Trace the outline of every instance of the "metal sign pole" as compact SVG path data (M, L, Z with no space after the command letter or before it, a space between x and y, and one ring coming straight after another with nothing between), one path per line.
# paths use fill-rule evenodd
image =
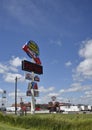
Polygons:
M35 114L35 99L34 94L34 90L35 89L31 88L31 95L32 93L31 100L31 114ZM32 72L32 82L34 82L34 72ZM33 60L33 59L32 58L32 60Z
M35 114L35 102L34 93L34 89L31 89L32 98L31 96L32 99L31 100L31 114Z

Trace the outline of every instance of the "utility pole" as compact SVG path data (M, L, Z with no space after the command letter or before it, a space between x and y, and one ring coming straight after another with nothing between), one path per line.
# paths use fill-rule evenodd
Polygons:
M15 115L17 115L17 76L15 79Z

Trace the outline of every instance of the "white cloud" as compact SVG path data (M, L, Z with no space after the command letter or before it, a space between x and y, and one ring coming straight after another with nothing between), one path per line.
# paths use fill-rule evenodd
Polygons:
M9 68L7 66L0 63L0 73L2 74L9 70Z
M16 67L10 66L8 67L10 71L14 72L18 72L18 69Z
M0 87L0 93L3 93L3 91Z
M10 65L15 66L16 67L21 66L21 61L23 60L18 57L12 57L12 60L10 60Z
M88 41L84 41L82 46L80 50L79 51L79 56L83 58L84 58L78 65L76 68L76 73L74 77L79 80L80 79L88 79L92 78L92 40L86 40Z
M72 62L70 61L66 62L65 64L67 67L72 65Z
M55 92L50 93L48 95L49 97L56 96L56 97L60 95L57 91L57 93Z
M50 44L59 46L60 48L62 45L62 41L61 40L53 41L55 40L50 40Z
M17 96L18 98L23 97L27 96L26 95L26 93L22 92L17 92ZM8 94L11 98L15 98L15 92L12 92Z
M2 64L0 62L0 73L1 73L4 80L4 81L9 82L14 82L15 78L16 77L20 78L20 81L24 81L24 76L23 76L17 72L19 71L18 68L20 65L21 67L21 61L25 58L22 59L18 57L14 57L14 55L11 60L10 59L9 63L6 64L8 65Z
M39 86L39 91L42 92L50 92L54 90L54 87L44 88L42 85L40 88Z
M3 2L3 5L2 5L4 9L5 10L7 15L11 17L15 20L21 23L22 24L27 25L31 25L29 26L35 27L37 26L37 22L35 21L38 21L38 24L42 25L44 24L46 20L45 16L41 10L41 8L40 10L36 4L34 4L34 2L28 0L28 1L25 0L15 1L10 0L8 1ZM37 19L40 18L42 19Z
M27 97L26 99L26 92L22 92L19 90L17 90L17 103L20 103L22 97L23 102L26 101ZM15 94L15 92L12 92L8 93L8 99L12 101L8 103L10 104L14 104Z
M80 98L80 102L83 102L81 103L92 105L92 90L88 91L85 91L84 96L83 94Z
M3 76L5 81L8 82L15 82L15 79L16 77L21 81L24 80L24 77L20 74L7 73ZM21 79L22 79L23 80L21 80Z
M67 89L62 89L61 88L60 93L64 93L75 92L82 92L88 90L90 90L92 86L88 85L82 85L79 83L74 83L71 85L72 86Z
M87 59L89 58L86 59L79 64L77 68L77 72L83 76L87 78L92 77L92 59Z
M83 44L80 50L79 51L79 55L84 58L86 59L89 58L87 59L91 58L92 60L92 40L85 40L87 41L83 41Z

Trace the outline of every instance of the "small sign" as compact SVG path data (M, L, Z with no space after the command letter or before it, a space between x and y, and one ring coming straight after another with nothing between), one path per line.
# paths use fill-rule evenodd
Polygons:
M28 84L28 90L34 89L38 89L38 86L36 82L32 82Z
M34 81L38 81L39 83L40 79L37 75L34 77Z
M56 100L56 96L52 96L51 98L53 102L54 101Z
M26 96L32 96L31 90L29 90L26 92Z
M26 73L25 78L25 79L30 80L34 79L33 78L32 74L28 73Z
M39 91L37 90L36 92L34 89L34 97L39 97Z
M38 89L38 86L36 82L31 82L33 90L34 89Z

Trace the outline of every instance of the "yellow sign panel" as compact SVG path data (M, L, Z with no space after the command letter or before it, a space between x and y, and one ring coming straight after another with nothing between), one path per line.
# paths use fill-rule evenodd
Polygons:
M39 48L37 44L33 41L29 41L27 45L28 45L29 49L33 52L35 52L33 53L37 56L39 56Z

